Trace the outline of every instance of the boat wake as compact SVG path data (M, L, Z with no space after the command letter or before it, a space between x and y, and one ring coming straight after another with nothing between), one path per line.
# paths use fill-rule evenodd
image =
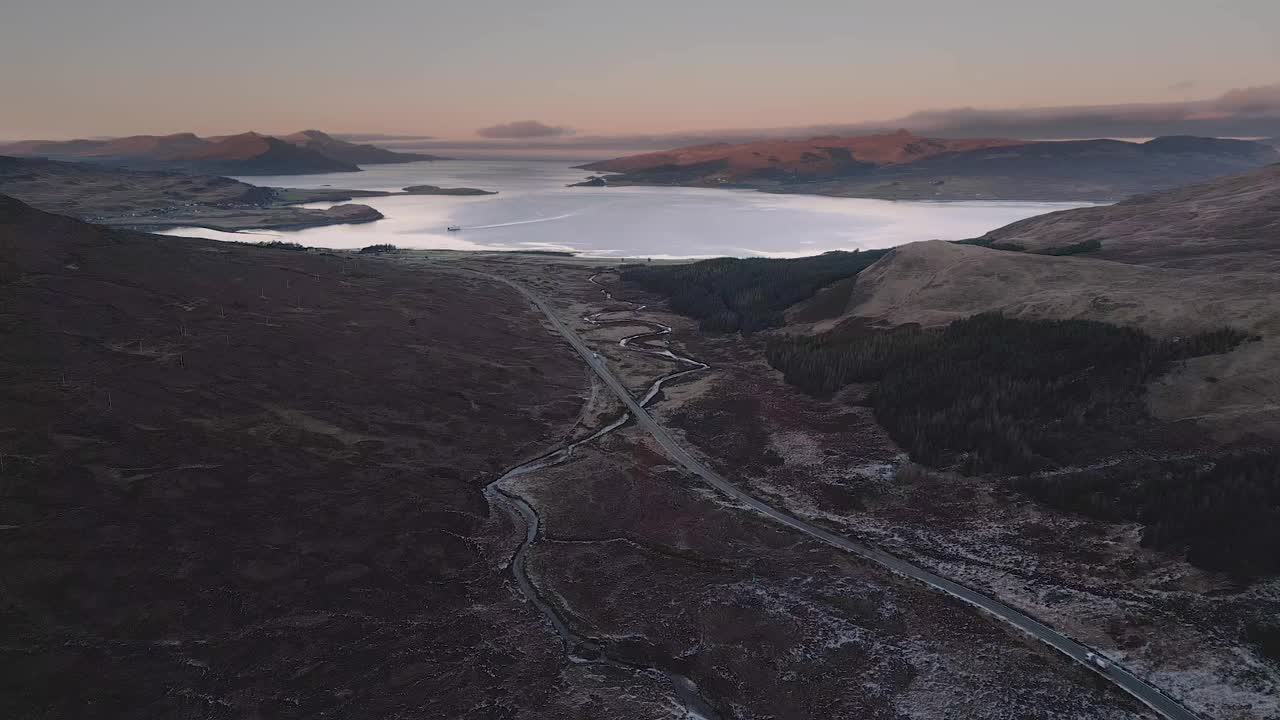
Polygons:
M466 226L466 230L475 230L496 228L550 222L565 219L576 216L581 213L574 212L560 215L547 217L493 224L473 226Z

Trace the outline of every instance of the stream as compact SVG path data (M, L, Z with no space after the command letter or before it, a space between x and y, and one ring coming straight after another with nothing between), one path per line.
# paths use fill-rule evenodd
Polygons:
M559 613L555 606L540 593L528 573L527 562L530 549L539 539L542 526L541 518L528 500L504 485L508 480L571 461L577 447L596 440L629 423L631 412L625 412L582 439L570 442L511 468L485 486L484 493L490 504L499 504L514 519L518 518L524 525L525 532L510 562L512 575L522 595L536 607L547 620L560 638L569 661L575 663L597 663L665 679L670 685L687 717L696 720L724 720L722 716L702 694L692 679L670 668L626 659L613 652L608 641L590 637L574 631ZM710 368L708 364L673 353L662 338L672 332L672 328L663 324L635 318L619 319L600 319L607 314L640 312L646 305L617 299L596 280L598 273L589 278L611 302L625 303L629 308L608 309L585 316L581 319L598 327L609 325L640 325L651 329L621 338L618 346L632 351L658 356L689 366L661 376L650 385L639 403L644 408L657 397L665 383L688 374ZM662 347L649 345L656 340Z

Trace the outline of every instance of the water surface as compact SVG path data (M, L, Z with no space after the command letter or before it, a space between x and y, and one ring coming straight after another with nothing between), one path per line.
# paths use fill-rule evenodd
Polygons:
M668 258L722 256L790 257L815 254L834 249L882 248L920 240L970 238L1022 218L1089 203L969 202L952 203L908 202L769 194L752 191L664 187L571 188L566 185L584 179L588 173L570 168L569 163L543 160L461 160L370 166L364 172L239 178L252 184L309 188L327 187L392 191L418 184L498 190L498 196L410 196L357 199L380 210L387 219L368 224L331 226L293 231L254 231L251 235L182 227L166 233L237 240L279 239L317 247L356 248L384 242L401 247L473 250L512 249L570 250L596 256ZM449 225L462 226L461 232L447 232Z

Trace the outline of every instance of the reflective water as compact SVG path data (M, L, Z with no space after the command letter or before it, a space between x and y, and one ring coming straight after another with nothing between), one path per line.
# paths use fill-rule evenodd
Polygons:
M371 166L361 173L241 178L257 185L392 190L418 184L498 190L499 195L475 197L405 196L356 200L379 209L387 218L370 224L333 226L285 232L224 233L200 229L171 230L169 234L248 240L280 239L317 247L354 248L381 243L413 248L570 250L610 257L801 256L837 249L889 247L916 240L969 238L1028 216L1086 204L1002 202L932 203L778 195L749 191L663 187L570 188L566 185L584 179L589 173L569 167L569 163L540 160L462 160ZM460 232L447 232L449 224L463 227Z

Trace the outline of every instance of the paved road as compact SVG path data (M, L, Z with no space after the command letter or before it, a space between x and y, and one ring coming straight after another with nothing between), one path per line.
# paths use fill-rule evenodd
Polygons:
M766 504L748 494L689 454L633 397L623 384L572 329L565 325L543 299L520 284L500 276L488 275L493 279L509 284L533 303L623 402L641 427L645 428L674 460L728 496L757 512L829 545L873 561L899 574L921 582L978 608L1030 635L1093 671L1105 677L1161 715L1172 720L1197 720L1197 716L1160 690L1140 679L1118 664L1112 663L1105 669L1097 667L1086 657L1094 652L1033 618L994 599L883 551L842 537Z

